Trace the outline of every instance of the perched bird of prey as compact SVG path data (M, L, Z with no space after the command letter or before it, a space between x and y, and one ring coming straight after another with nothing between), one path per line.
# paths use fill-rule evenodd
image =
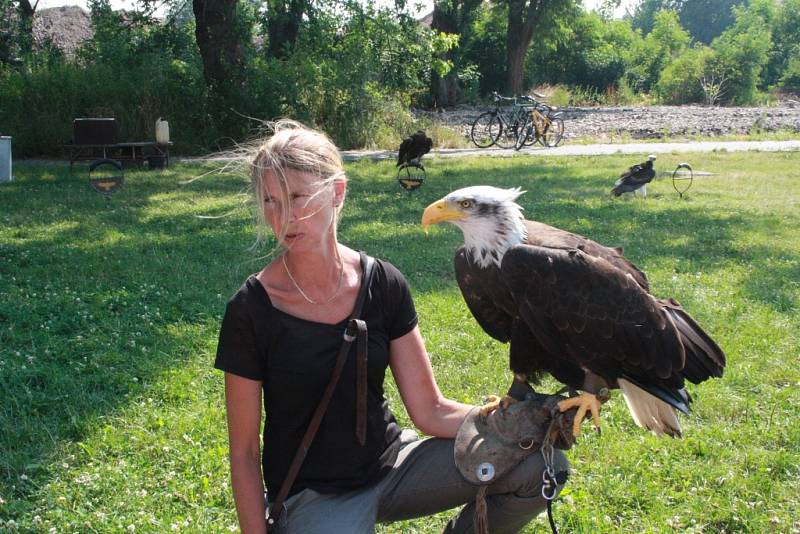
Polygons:
M419 160L432 149L433 144L432 139L428 137L424 131L420 130L415 133L405 138L400 145L396 167L412 165L413 166L418 166L424 170Z
M627 192L633 192L635 195L637 191L641 191L644 197L646 197L646 184L650 183L654 178L656 173L653 167L653 162L657 159L655 155L649 155L647 161L630 167L627 171L620 176L611 192L615 196L619 196Z
M580 396L561 402L562 411L578 406L574 434L579 434L579 424L589 410L597 426L600 403L595 395L605 388L620 388L635 423L658 434L682 435L676 409L687 414L691 400L683 385L685 380L696 383L722 375L726 355L674 299L660 299L651 295L645 274L622 255L622 249L606 247L587 238L538 222L525 220L516 201L522 190L479 186L456 190L424 209L422 227L450 221L463 231L465 244L456 251L455 268L457 281L468 307L484 331L501 342L510 342L510 368L516 375L509 394L529 388L527 381L535 383L544 372L571 388L583 390Z

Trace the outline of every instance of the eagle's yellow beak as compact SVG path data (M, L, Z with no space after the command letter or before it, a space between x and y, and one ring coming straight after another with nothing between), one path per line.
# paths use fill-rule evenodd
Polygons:
M427 231L428 226L451 220L456 220L465 218L464 212L456 208L453 208L452 205L443 199L441 199L431 204L424 210L421 222L423 229Z

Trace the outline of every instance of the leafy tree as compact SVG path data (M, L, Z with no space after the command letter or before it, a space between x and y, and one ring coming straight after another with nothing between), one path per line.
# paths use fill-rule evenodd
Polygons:
M641 31L642 35L647 35L652 31L657 13L664 10L679 12L682 0L643 0L636 5L633 12L630 16L632 27Z
M305 21L291 54L283 59L260 57L254 62L249 88L252 99L258 102L273 102L277 108L271 113L290 116L322 128L343 147L366 146L377 137L400 140L412 126L412 119L407 110L413 101L429 94L431 73L436 63L435 56L455 40L429 30L409 17L398 16L395 12L354 2L344 2L315 10L314 16Z
M710 44L714 38L718 36L734 22L733 8L742 6L746 4L746 0L683 0L679 10L679 16L682 25L696 41L706 44Z
M21 64L22 58L29 57L33 51L33 22L38 4L38 0L32 5L29 0L0 0L0 63L6 63Z
M766 18L773 15L767 0L755 0L746 8L734 8L736 20L734 24L713 41L711 46L716 52L715 68L730 81L727 97L729 101L738 104L749 104L755 101L761 73L769 59L769 52L772 46L770 29Z
M268 38L268 55L272 57L281 58L288 56L297 40L303 17L311 8L309 0L266 0L266 22Z
M643 0L636 7L631 17L633 27L642 31L643 35L647 35L653 29L656 14L662 10L676 11L679 15L681 26L687 30L694 40L708 44L734 22L733 7L746 5L747 0Z
M797 80L800 64L800 0L784 0L779 6L772 27L774 46L766 70L764 84L770 85L779 81L782 86L792 88L799 88L800 84L790 80Z
M781 86L792 91L800 92L800 47L795 49L794 55L789 60L786 68L783 72L780 82Z
M506 90L512 94L521 94L523 90L523 75L525 59L535 31L542 32L566 9L573 5L574 0L506 0L502 2L508 6L508 19L506 37Z
M195 35L203 66L203 74L209 93L211 108L222 129L232 135L241 132L242 123L235 110L244 99L245 63L245 48L249 45L253 18L245 9L245 5L236 0L191 0L195 17Z
M435 31L440 33L459 36L463 43L470 39L470 31L477 9L482 0L440 0L434 3L434 7L431 27ZM460 98L459 73L465 66L459 46L453 46L439 55L438 59L448 66L452 66L445 75L440 75L435 70L431 77L431 92L435 106L446 107L455 104Z
M485 95L494 91L503 92L505 88L505 63L506 59L505 46L507 15L507 4L484 2L478 8L469 34L470 38L461 40L460 45L463 61L468 64L475 65L477 70L480 74L479 85L480 93Z
M637 38L628 21L614 20L605 20L600 13L588 13L578 7L571 16L561 18L549 38L540 42L529 51L528 64L529 83L534 84L544 83L573 85L589 87L602 91L617 85L626 68L626 52Z
M662 71L686 48L690 41L690 36L681 26L676 12L663 10L657 13L652 31L645 38L633 41L629 53L626 77L629 84L635 91L648 92L655 86Z

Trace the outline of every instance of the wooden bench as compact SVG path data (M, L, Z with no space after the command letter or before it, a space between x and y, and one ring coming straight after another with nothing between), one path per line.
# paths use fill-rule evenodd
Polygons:
M165 165L169 165L169 148L173 143L161 144L146 141L136 142L118 142L119 131L118 124L114 118L76 118L73 122L73 135L72 142L63 145L69 151L70 171L76 161L82 161L102 159L113 159L121 162L131 162L140 166L151 156L160 156L164 158Z

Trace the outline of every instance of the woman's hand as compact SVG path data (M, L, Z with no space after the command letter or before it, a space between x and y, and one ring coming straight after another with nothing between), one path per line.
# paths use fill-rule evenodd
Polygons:
M411 332L390 342L390 366L402 399L410 417L417 428L427 435L445 438L454 438L460 425L472 406L456 402L444 397L438 388L422 338L417 326Z

